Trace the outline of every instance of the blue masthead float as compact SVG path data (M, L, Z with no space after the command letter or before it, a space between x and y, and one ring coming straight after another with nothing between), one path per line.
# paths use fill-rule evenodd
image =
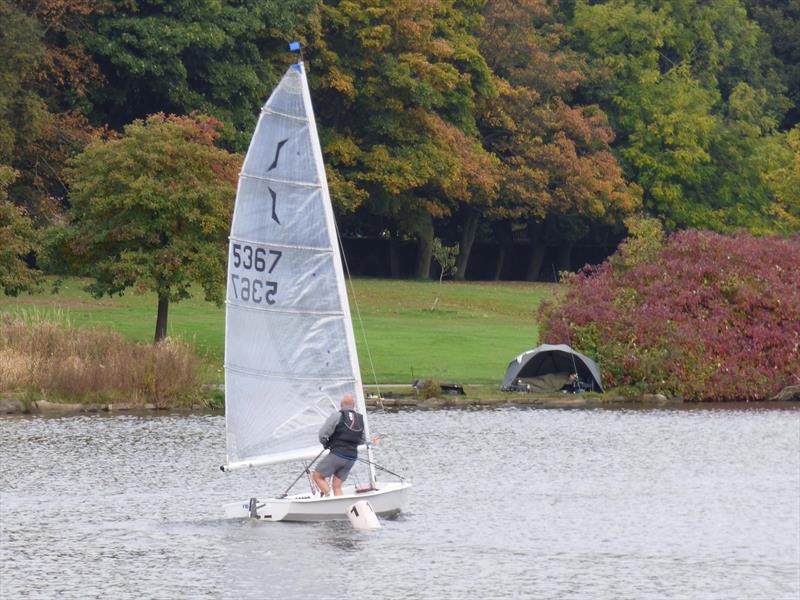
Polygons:
M291 41L288 45L289 50L292 52L296 52L300 53L300 59L297 64L293 64L292 67L294 70L299 71L301 70L300 64L301 64L303 59L301 49L301 45L299 41Z

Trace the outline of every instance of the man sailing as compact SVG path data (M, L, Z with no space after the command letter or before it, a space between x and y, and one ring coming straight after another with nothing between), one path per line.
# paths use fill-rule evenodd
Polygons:
M355 411L355 403L352 394L345 394L341 400L340 409L329 417L319 431L319 440L323 447L329 449L329 453L318 465L312 474L312 478L324 497L329 494L330 488L327 479L332 476L333 495L342 496L342 485L357 459L358 453L358 445L365 443L364 421L363 416Z

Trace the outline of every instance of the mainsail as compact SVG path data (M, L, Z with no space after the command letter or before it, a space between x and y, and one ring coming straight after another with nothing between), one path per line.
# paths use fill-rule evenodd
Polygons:
M227 452L226 470L314 457L321 449L317 437L320 426L346 393L353 394L358 410L367 417L334 218L303 62L291 66L263 108L240 175L230 239L228 266L225 352Z

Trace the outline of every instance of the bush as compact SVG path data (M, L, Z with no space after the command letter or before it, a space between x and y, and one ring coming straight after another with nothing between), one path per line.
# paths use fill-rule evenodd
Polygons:
M208 386L203 386L205 389L202 398L204 405L208 408L216 410L224 410L225 406L225 395L224 390L214 386L210 387Z
M26 318L6 314L0 317L0 391L20 391L29 396L41 396L57 400L150 403L160 407L176 405L191 400L197 391L197 373L198 361L192 348L183 343L167 340L156 345L131 342L112 330L93 328L75 328L66 323L56 323L37 316Z
M758 238L748 235L725 236L694 230L673 234L649 261L617 256L596 268L588 268L567 278L568 289L560 304L549 302L540 307L543 341L553 343L568 342L597 360L602 368L605 385L640 392L659 392L692 400L730 400L763 399L800 380L800 239Z
M441 393L441 387L439 382L434 379L427 379L417 382L414 386L418 396L424 399L440 397Z

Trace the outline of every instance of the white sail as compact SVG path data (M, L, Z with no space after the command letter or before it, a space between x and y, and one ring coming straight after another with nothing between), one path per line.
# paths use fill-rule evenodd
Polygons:
M319 453L318 430L346 393L353 394L359 411L367 418L336 230L303 62L290 67L262 110L240 177L229 245L226 315L225 374L227 446L227 469L315 457Z

